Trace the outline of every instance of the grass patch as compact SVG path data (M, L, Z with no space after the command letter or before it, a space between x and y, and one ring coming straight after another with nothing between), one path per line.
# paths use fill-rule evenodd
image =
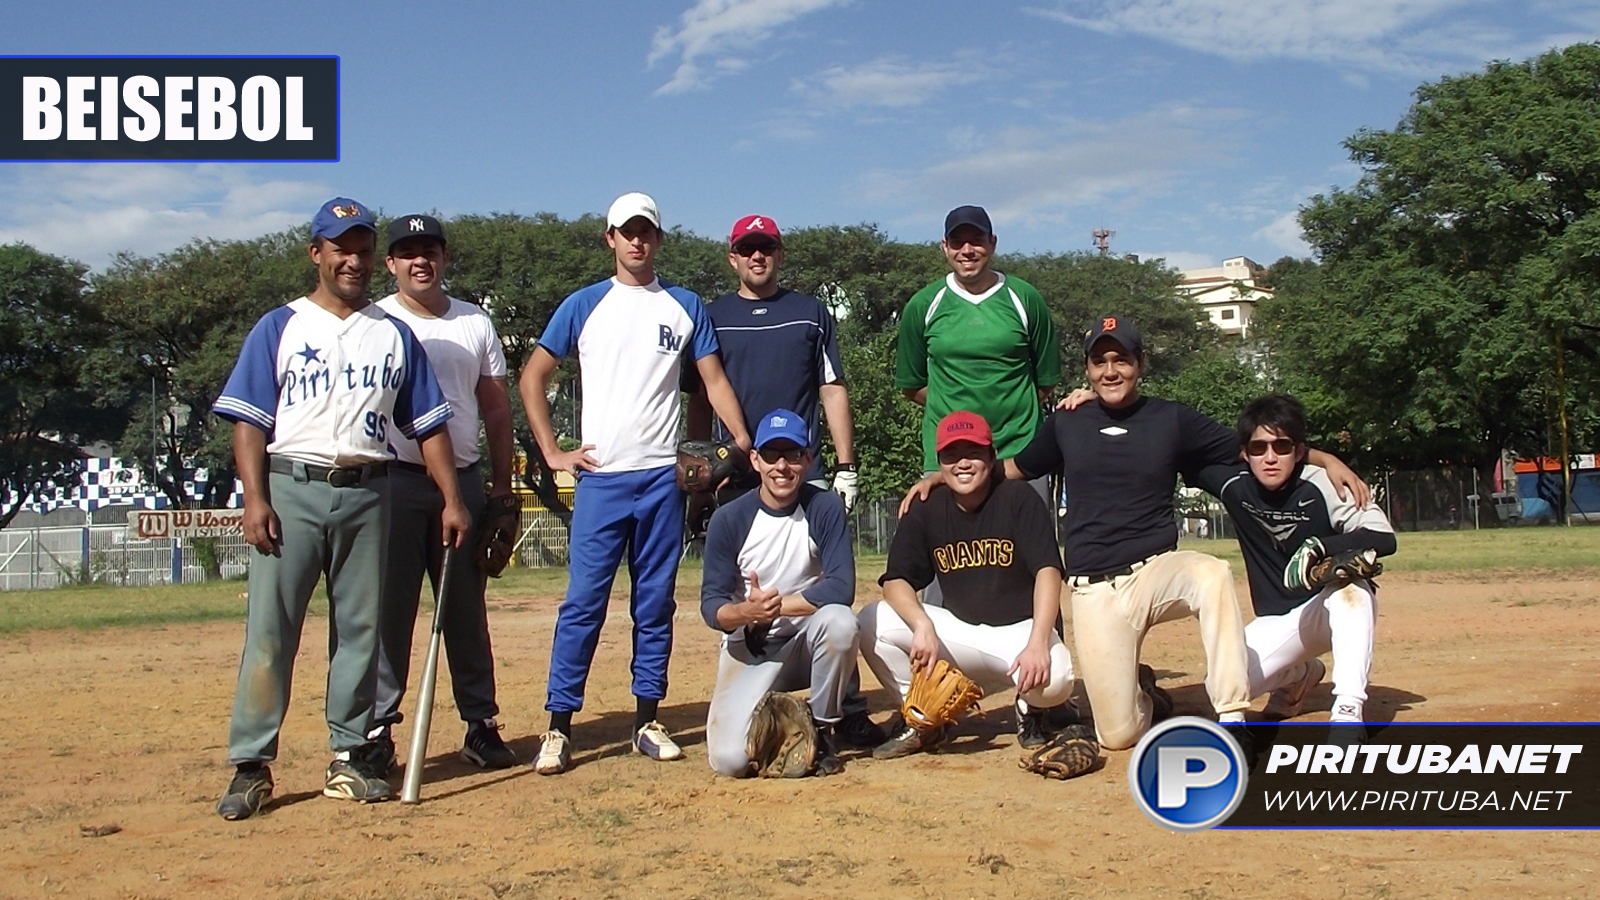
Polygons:
M1385 570L1392 572L1415 572L1504 570L1508 572L1569 571L1600 566L1600 527L1528 527L1480 530L1398 533L1398 552L1384 560ZM1241 574L1243 565L1237 542L1231 539L1209 540L1190 538L1181 542L1182 548L1208 553L1230 561Z

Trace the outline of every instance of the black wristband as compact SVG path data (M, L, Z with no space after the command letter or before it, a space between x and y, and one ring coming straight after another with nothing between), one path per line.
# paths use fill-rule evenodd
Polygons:
M833 473L846 472L854 473L858 471L858 466L854 463L836 463L833 468Z

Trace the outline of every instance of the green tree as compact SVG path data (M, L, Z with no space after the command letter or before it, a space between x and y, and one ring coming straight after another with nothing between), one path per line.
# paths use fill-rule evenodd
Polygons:
M116 324L92 358L108 394L126 405L132 415L116 444L118 455L134 465L178 508L222 506L232 492L236 470L232 457L232 426L210 414L211 407L231 372L246 334L262 314L308 292L314 284L315 272L307 256L308 235L301 228L245 241L202 240L156 257L119 256L108 270L92 278L89 298L99 316ZM201 496L191 496L183 485L196 468L207 468L210 478Z
M86 267L19 243L0 247L0 418L0 529L10 524L24 505L44 494L77 486L81 474L82 445L119 435L128 412L100 392L100 375L89 363L92 349L108 338L108 327L84 298Z
M1597 276L1593 251L1600 248L1600 45L1580 44L1521 63L1492 63L1484 71L1422 85L1410 110L1393 131L1361 130L1345 143L1364 173L1354 187L1315 197L1301 213L1301 224L1322 265L1283 278L1276 298L1261 308L1262 331L1287 382L1320 380L1330 408L1347 418L1354 453L1367 465L1417 466L1456 463L1476 465L1486 477L1504 449L1541 453L1548 445L1546 422L1581 396L1593 396L1600 322L1593 308ZM1580 417L1579 427L1593 440L1592 420Z

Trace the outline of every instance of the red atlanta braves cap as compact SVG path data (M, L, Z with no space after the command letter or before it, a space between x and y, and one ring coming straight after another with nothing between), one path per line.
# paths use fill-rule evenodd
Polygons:
M989 425L981 415L968 411L957 411L944 416L937 425L935 452L941 451L951 444L964 441L984 446L992 446L992 433Z
M729 235L729 247L736 245L741 239L752 236L764 236L782 245L781 234L777 225L770 217L755 215L750 215L737 220Z

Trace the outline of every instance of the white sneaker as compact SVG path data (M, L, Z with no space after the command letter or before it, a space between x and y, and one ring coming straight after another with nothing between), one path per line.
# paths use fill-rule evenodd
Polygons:
M1307 696L1322 680L1326 673L1326 666L1319 658L1313 658L1298 664L1297 673L1292 673L1282 686L1272 692L1264 711L1266 715L1280 719L1292 718L1300 714Z
M533 765L534 770L540 775L552 775L564 773L570 764L571 755L569 738L560 731L553 730L548 732L542 737L539 751Z
M638 730L633 739L633 745L636 751L643 755L659 761L667 761L679 759L683 756L682 750L658 722L651 721Z

